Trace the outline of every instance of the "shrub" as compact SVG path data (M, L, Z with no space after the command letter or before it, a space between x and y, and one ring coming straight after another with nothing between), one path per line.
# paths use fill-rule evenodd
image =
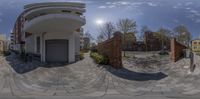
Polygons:
M94 59L97 64L101 64L106 65L109 63L109 59L107 57L103 57L105 56L99 54L95 52L91 52L93 53L90 53L90 56Z
M84 59L84 53L82 52L80 52L80 60Z

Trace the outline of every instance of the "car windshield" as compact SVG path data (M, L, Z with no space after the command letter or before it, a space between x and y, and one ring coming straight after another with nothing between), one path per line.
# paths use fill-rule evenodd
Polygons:
M200 0L0 0L0 99L56 99L149 99L199 99L200 95L200 4Z

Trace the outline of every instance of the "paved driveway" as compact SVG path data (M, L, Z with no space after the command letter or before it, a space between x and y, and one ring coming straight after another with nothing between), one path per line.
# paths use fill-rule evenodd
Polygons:
M197 97L200 93L200 76L197 74L188 74L188 69L184 69L188 64L188 60L184 59L176 63L172 63L168 61L168 56L151 56L146 59L142 58L124 59L124 68L119 70L115 70L109 66L101 66L94 63L87 52L85 55L85 59L73 64L69 64L65 66L61 66L58 64L50 65L34 61L30 63L26 63L20 62L16 56L12 55L8 57L0 57L0 97L9 96L34 97L36 96L41 97L45 96L46 97L54 96L63 97L81 96L88 97L106 97L110 98L119 96L132 97L141 97L156 96L164 98L172 98L176 97L181 98L186 97ZM151 61L146 63L144 60ZM148 67L144 67L148 65Z

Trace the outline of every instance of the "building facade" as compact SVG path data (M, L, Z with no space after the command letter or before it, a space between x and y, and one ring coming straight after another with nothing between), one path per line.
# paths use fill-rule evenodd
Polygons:
M148 51L158 51L164 49L165 49L169 50L170 48L170 38L166 36L161 37L161 35L159 35L159 34L155 32L148 31L144 33L144 38L145 50Z
M85 4L81 3L57 2L48 2L46 3L38 3L26 5L24 7L24 11L19 16L14 26L12 37L12 46L13 50L32 55L35 55L39 57L41 61L46 62L73 62L76 60L76 56L79 54L80 48L80 28L86 23L83 14L85 11Z
M83 50L84 44L84 38L83 40L84 36L83 28L81 28L80 31L80 50Z
M192 40L192 45L191 43L192 47L192 51L196 52L200 52L200 39L194 39L196 40Z

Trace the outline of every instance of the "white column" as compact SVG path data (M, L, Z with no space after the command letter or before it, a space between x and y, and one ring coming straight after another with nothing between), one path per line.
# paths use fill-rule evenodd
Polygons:
M75 34L73 33L71 33L69 40L69 56L68 60L69 58L69 63L74 62L75 62Z

